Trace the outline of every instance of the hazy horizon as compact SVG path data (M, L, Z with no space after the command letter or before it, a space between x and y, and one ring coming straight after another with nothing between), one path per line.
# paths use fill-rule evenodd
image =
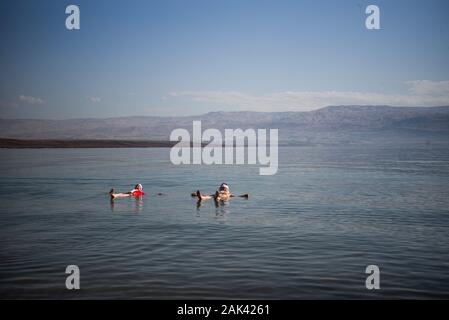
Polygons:
M374 108L381 108L385 107L389 108L408 109L406 108L415 109L428 109L449 108L449 104L447 105L421 106L404 106L382 105L368 105L330 105L312 109L310 110L288 111L269 111L247 110L238 110L234 111L224 110L213 110L198 114L180 115L146 115L140 114L124 116L119 116L105 117L99 116L83 117L61 118L33 118L35 117L26 118L0 117L1 120L46 120L53 121L76 120L101 120L125 118L139 118L143 117L166 118L175 118L179 117L183 118L192 117L200 117L208 114L219 113L259 113L263 114L274 113L305 113L333 108L363 108L367 107Z

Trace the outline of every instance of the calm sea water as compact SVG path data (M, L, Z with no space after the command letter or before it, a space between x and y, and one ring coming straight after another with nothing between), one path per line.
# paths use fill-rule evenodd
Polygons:
M410 146L298 147L280 148L280 171L274 176L259 176L257 166L174 166L169 163L169 149L84 149L0 150L0 298L163 298L218 298L290 299L303 298L449 298L449 146L414 145ZM210 194L223 181L229 183L234 193L251 193L250 200L234 199L217 207L212 200L199 207L189 193L198 189ZM110 202L107 193L110 187L126 192L140 181L148 194L141 199L128 198ZM381 273L381 290L370 291L365 288L365 267L371 264L379 265ZM81 291L65 290L65 267L72 264L79 266L81 273Z

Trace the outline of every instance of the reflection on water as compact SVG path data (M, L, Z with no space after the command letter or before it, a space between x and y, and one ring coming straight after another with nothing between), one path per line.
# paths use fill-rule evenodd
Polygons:
M218 200L214 198L206 200L197 200L196 205L198 213L199 213L201 208L206 204L213 202L215 209L216 218L217 217L223 217L230 213L230 201L234 199L233 198L226 200Z
M230 202L229 200L225 201L222 200L218 201L215 200L215 214L217 218L226 218L227 216L230 212Z
M133 197L135 198L134 205L135 205L134 208L135 209L134 212L139 213L142 211L143 207L143 196L139 196L141 197Z
M202 211L208 212L210 208L212 202L215 209L215 219L217 219L217 221L225 222L226 221L228 216L231 212L230 208L231 206L230 204L231 200L217 200L213 198L206 201L197 200L196 204L197 212L197 217L200 217L200 213L201 209L205 209Z
M260 176L258 166L184 166L173 166L169 160L169 149L84 149L0 150L0 298L143 298L216 299L227 298L260 299L329 298L449 298L449 147L423 144L400 146L297 147L279 149L279 172L274 176ZM234 194L250 193L252 197L216 202L212 199L199 203L191 194L192 190L214 190L220 181L228 181ZM130 197L110 202L107 193L113 185L124 191L134 181L141 181L147 194L139 198ZM79 265L82 276L82 291L74 293L64 289L64 269L69 264ZM381 291L365 290L365 267L370 264L379 265L381 273ZM20 186L20 194L10 196L13 186Z
M144 202L143 197L144 196L130 196L132 197L115 199L110 198L110 208L113 213L116 208L116 206L124 208L128 207L130 202L132 203L133 212L138 213L140 213L143 209Z

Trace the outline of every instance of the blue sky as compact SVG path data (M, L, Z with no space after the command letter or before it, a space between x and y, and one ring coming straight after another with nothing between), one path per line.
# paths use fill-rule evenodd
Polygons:
M0 5L0 82L0 118L74 118L143 115L189 115L221 110L286 111L312 110L330 104L391 104L401 106L427 106L449 104L449 0L340 1L232 0L88 1L45 1L2 1ZM65 28L65 7L70 4L78 4L81 12L81 30L70 31ZM365 9L370 3L380 7L381 30L365 29Z

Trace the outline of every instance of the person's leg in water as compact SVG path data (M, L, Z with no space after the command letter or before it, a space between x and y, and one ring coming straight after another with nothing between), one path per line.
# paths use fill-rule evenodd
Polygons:
M197 197L199 201L211 199L213 196L201 194L200 190L197 190L196 194L196 198Z
M114 189L112 188L109 193L109 194L112 200L113 199L117 198L128 197L132 195L132 193L131 192L123 193L114 193Z
M207 195L201 194L201 193L198 189L197 192L195 194L198 200L198 204L199 203L204 200L214 199L217 202L221 200L222 200L219 191L216 191L216 193L212 195Z

